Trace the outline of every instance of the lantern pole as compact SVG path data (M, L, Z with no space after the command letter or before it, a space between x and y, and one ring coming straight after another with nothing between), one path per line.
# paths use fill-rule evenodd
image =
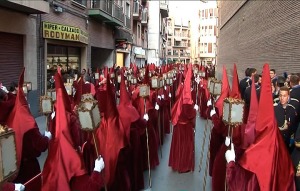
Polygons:
M148 170L149 176L148 181L149 179L149 186L151 189L152 185L151 172L150 160L149 145L149 138L148 131L148 127L146 124L146 136L147 150L148 166ZM147 111L146 106L146 99L144 96L144 113L146 114Z

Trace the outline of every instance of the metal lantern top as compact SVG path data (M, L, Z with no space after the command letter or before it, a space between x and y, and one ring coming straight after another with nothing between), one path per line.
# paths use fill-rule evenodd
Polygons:
M86 93L88 94L82 94L81 99L82 102L87 101L94 101L95 100L92 94L90 93Z
M142 97L146 97L150 96L150 88L147 84L143 84L139 86L139 96Z
M73 84L74 80L74 78L70 77L67 78L67 83L72 84Z
M40 99L40 112L45 115L52 113L53 110L53 106L52 97L45 95L47 96L41 96Z
M243 100L239 99L230 98L226 98L225 100L224 98L223 111L223 122L228 125L232 125L234 126L243 124L244 109L244 105L245 103Z
M209 91L212 95L216 96L221 95L222 87L222 81L221 81L214 79L215 80L211 80L209 86Z
M15 177L17 173L18 168L17 167L17 159L16 148L15 135L14 131L6 126L4 126L0 125L0 184L5 181L12 181Z

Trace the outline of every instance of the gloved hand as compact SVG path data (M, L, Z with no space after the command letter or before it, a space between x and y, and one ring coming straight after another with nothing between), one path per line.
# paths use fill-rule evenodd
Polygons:
M95 161L95 164L94 171L96 171L100 173L104 168L105 166L103 159L100 155Z
M235 155L234 146L235 145L231 144L231 149L226 151L225 156L227 163L231 162L232 161L236 162L235 161Z
M161 98L164 99L164 95L161 95Z
M161 99L161 97L162 96L158 95L158 99Z
M155 109L158 110L159 110L159 106L156 102Z
M172 96L170 92L169 95L170 99Z
M1 85L2 86L0 86L2 90L6 93L10 93L9 92L6 87Z
M52 136L51 132L49 131L45 131L44 135L47 137L48 137L49 140L51 140Z
M143 117L147 122L149 119L149 117L147 113L145 113Z
M25 186L22 184L18 183L16 184L15 185L15 191L24 191L25 190Z
M215 113L216 115L216 112L214 108L210 111L210 117L212 117Z
M53 119L55 116L55 111L53 111L51 115L51 119Z
M207 107L208 106L212 105L211 99L209 99L207 103Z
M199 107L196 103L194 106L195 111L196 110L200 109L199 108Z
M231 142L229 137L227 136L226 135L225 144L227 146L229 146L230 142Z

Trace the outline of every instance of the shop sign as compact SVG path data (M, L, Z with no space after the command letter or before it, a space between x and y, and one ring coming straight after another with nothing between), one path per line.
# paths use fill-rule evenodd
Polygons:
M64 25L53 23L47 22L43 22L43 38L54 39L70 41L75 41L83 43L88 44L88 36L87 32L84 31L77 27L72 26Z

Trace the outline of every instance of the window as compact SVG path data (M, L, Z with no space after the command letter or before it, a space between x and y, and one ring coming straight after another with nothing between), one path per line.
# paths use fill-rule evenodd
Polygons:
M202 10L202 18L204 18L204 10Z
M141 27L138 23L137 28L137 37L138 39L141 38Z
M130 17L130 5L127 1L126 3L126 14L129 19Z
M212 53L212 43L208 43L208 53Z
M208 10L206 8L205 13L205 18L208 18Z
M87 6L87 0L72 0L75 2L84 6Z
M211 9L213 8L209 9L209 15L211 19L213 16L213 9Z

